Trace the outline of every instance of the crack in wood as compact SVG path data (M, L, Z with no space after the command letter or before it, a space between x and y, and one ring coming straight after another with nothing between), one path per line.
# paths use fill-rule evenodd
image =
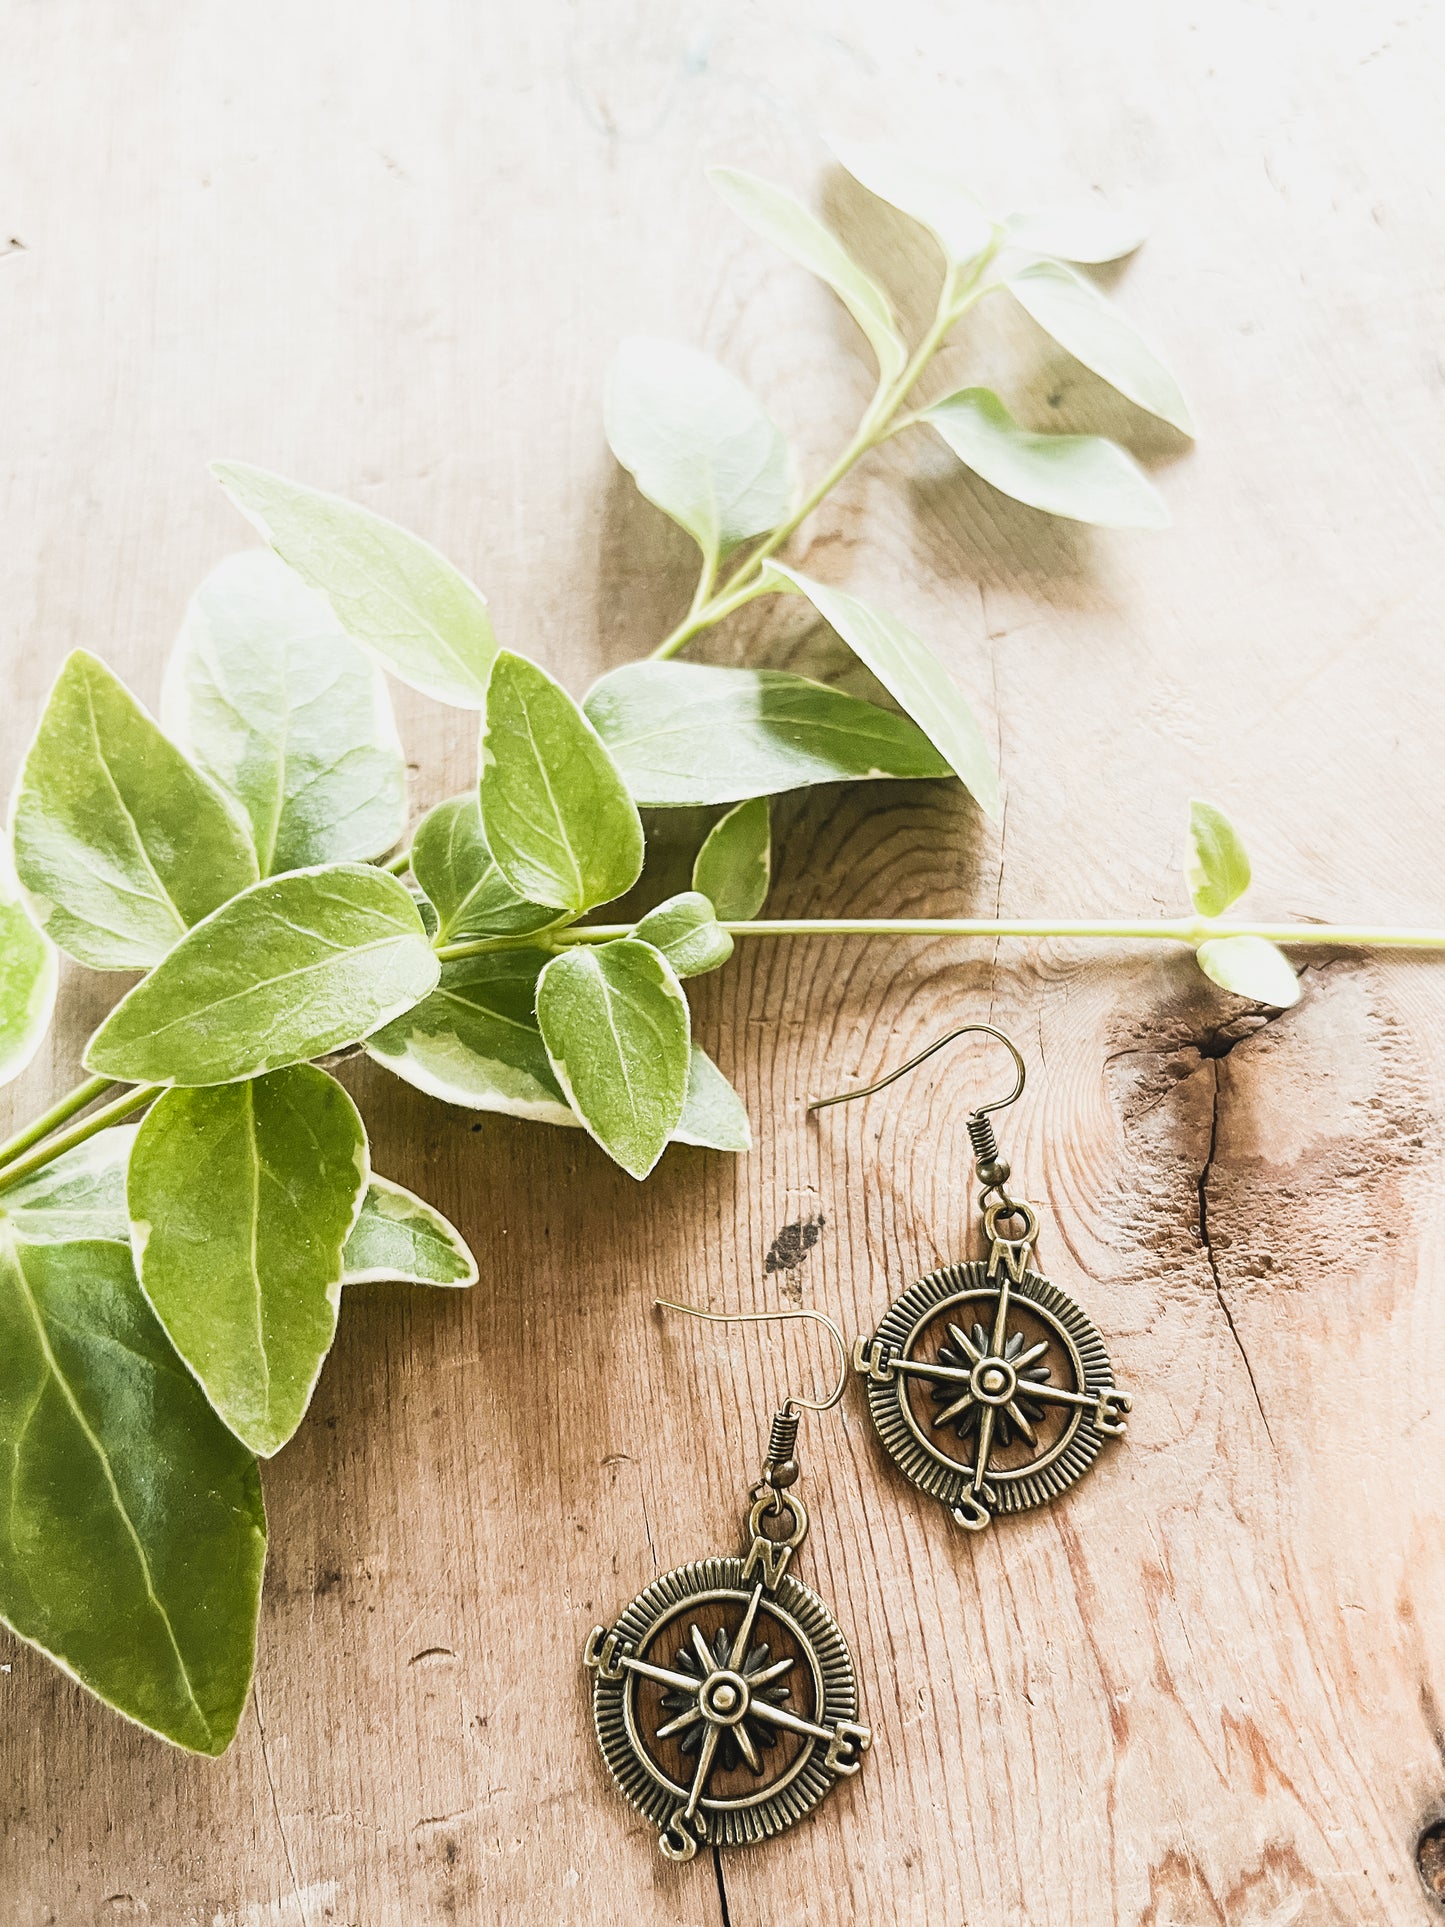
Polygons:
M1217 1062L1210 1069L1213 1081L1208 1145L1198 1178L1198 1223L1199 1237L1209 1269L1215 1295L1245 1369L1261 1419L1272 1450L1278 1457L1278 1448L1271 1429L1254 1370L1224 1291L1220 1267L1210 1234L1208 1193L1210 1179L1217 1151L1220 1101L1220 1076Z
M256 1718L263 1769L290 1879L302 1927L309 1927L309 1916L300 1885L290 1842L281 1813L269 1755L266 1733L257 1684L253 1677L251 1695Z
M718 1898L720 1909L721 1927L731 1927L731 1917L727 1897L720 1850L715 1844L712 1853Z

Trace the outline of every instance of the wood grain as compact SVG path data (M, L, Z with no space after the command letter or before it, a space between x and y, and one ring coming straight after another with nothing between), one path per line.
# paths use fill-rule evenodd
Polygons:
M835 941L752 947L696 991L697 1033L747 1093L760 1144L743 1162L679 1149L639 1188L577 1135L451 1112L368 1070L355 1074L381 1171L424 1192L463 1224L483 1268L472 1294L357 1288L306 1426L265 1478L273 1534L254 1708L223 1762L186 1759L112 1717L27 1649L5 1641L0 1676L0 1919L9 1927L136 1920L241 1927L487 1922L936 1922L951 1927L1391 1927L1438 1918L1416 1875L1415 1839L1445 1804L1441 1186L1445 965L1341 955L1312 963L1303 1004L1260 1028L1172 955ZM485 585L501 635L581 687L663 634L689 593L686 547L613 471L599 431L600 378L618 335L642 328L705 344L768 396L810 471L845 434L867 379L847 317L715 204L700 168L726 159L815 193L882 274L927 280L927 251L828 172L819 130L904 134L957 152L1000 200L1099 192L1156 210L1154 240L1117 278L1133 312L1170 346L1204 424L1198 452L1109 395L1031 330L986 324L949 370L1003 380L1025 419L1106 428L1148 461L1176 513L1165 535L1098 536L1014 507L910 439L890 444L796 545L807 568L881 598L938 643L997 734L1008 807L998 832L943 786L821 793L780 809L779 913L1153 913L1177 906L1185 799L1203 792L1238 818L1269 915L1438 922L1445 854L1438 770L1445 683L1437 594L1442 432L1438 10L1221 1L1205 10L901 0L694 8L658 0L221 5L13 3L0 92L0 327L5 383L0 572L7 770L66 649L96 648L151 701L186 597L210 564L246 538L202 468L224 452L349 493L426 534ZM802 1440L814 1530L800 1560L852 1639L876 1744L863 1773L791 1836L724 1866L671 1869L607 1783L588 1729L580 1644L660 1568L734 1545L772 1400L820 1362L806 1347L653 1322L654 1287L731 1308L818 1302L862 1330L918 1271L964 1254L970 1209L963 1112L993 1067L960 1056L872 1102L805 1123L802 1097L882 1068L950 1023L989 1015L1021 1039L1034 1075L1007 1133L1016 1173L1043 1210L1045 1266L1089 1308L1137 1400L1131 1432L1063 1505L967 1541L893 1476L854 1397ZM469 780L474 725L402 692L418 809ZM65 1086L114 986L70 972L54 1046L13 1094L19 1117ZM769 612L709 645L720 657L765 634L778 660L817 647Z

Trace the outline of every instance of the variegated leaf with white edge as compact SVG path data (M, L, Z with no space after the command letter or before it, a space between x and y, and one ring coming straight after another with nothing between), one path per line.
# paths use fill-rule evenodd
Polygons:
M467 1288L478 1281L477 1262L459 1232L439 1211L402 1186L373 1174L362 1202L360 1213L344 1248L343 1285L385 1281L454 1288Z

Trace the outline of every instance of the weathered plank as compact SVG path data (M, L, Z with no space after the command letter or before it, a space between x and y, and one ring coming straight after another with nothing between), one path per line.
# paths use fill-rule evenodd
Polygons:
M1414 1841L1442 1804L1441 1416L1434 1409L1445 966L1326 957L1298 1010L1253 1031L1177 957L837 942L753 947L696 995L699 1034L748 1093L760 1147L743 1163L678 1149L640 1189L576 1135L450 1113L374 1073L356 1075L380 1170L431 1195L470 1235L484 1280L470 1295L356 1289L309 1422L266 1478L273 1540L254 1715L219 1765L186 1759L124 1726L12 1641L0 1677L0 1915L22 1927L139 1918L182 1924L723 1919L712 1868L666 1868L596 1761L578 1660L582 1635L662 1567L733 1543L773 1400L819 1360L807 1345L654 1323L655 1286L727 1307L814 1301L869 1329L898 1285L964 1247L970 1204L963 1111L993 1066L961 1053L871 1103L804 1122L802 1097L882 1068L957 1020L993 1015L1026 1047L1033 1080L1007 1131L1016 1173L1042 1205L1047 1264L1091 1309L1138 1401L1130 1435L1064 1505L966 1543L892 1476L855 1398L803 1435L815 1530L800 1560L852 1637L877 1741L864 1773L793 1836L723 1867L729 1921L967 1920L971 1927L1427 1922ZM1149 914L1177 904L1184 800L1201 790L1235 813L1254 850L1258 901L1280 915L1438 921L1445 853L1434 745L1445 692L1432 595L1441 478L1437 18L1356 6L1296 17L1226 0L1196 20L1141 7L737 6L709 18L664 4L319 8L134 7L108 19L63 0L11 12L1 93L0 332L8 378L0 496L6 769L66 648L97 647L149 698L190 588L243 533L202 473L206 456L231 452L351 493L429 535L487 587L501 634L581 686L661 635L687 596L685 552L613 471L599 435L600 376L617 335L641 327L702 341L769 395L809 469L837 442L867 386L847 319L711 201L700 164L725 159L816 190L885 274L926 272L926 252L825 172L817 128L885 129L956 146L1000 198L1097 189L1158 208L1156 240L1120 277L1131 308L1172 348L1205 427L1195 455L1023 330L988 327L952 370L1001 373L1025 418L1111 428L1154 465L1177 518L1166 536L1096 537L1012 507L920 445L891 443L798 545L814 572L876 593L941 644L997 732L1009 807L997 834L941 787L819 796L781 811L780 912ZM468 780L474 726L411 697L400 703L420 808ZM111 987L73 972L55 1045L13 1095L20 1116L66 1085ZM795 1271L764 1268L783 1227L823 1220Z

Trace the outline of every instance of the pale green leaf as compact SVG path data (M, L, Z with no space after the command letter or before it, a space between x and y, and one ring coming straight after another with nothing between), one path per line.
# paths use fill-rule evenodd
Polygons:
M639 1180L652 1169L681 1120L689 1079L690 1018L685 994L669 963L651 945L630 937L594 947L575 947L553 958L543 970L537 988L537 1016L555 1077L586 1129L617 1163Z
M787 517L791 498L790 463L783 438L755 397L738 379L710 358L690 348L662 339L632 336L621 344L608 379L605 406L606 437L618 462L632 474L641 493L686 530L714 563L749 538L770 531Z
M897 327L888 296L853 259L835 235L789 194L766 180L735 168L713 167L708 178L728 205L752 228L831 287L854 318L873 349L882 379L891 382L901 371L907 359L907 346Z
M328 862L377 857L398 841L405 824L405 766L385 681L372 659L353 643L323 600L271 551L256 549L232 556L212 570L187 610L167 675L161 710L167 727L203 771L240 804L250 822L262 875Z
M463 1108L505 1114L555 1126L581 1128L553 1073L535 1016L536 981L551 952L517 949L444 965L441 987L413 1011L369 1040L364 1049L377 1061L426 1093ZM692 1044L686 1099L671 1140L736 1152L751 1149L747 1117L740 1100L699 1046ZM366 1206L349 1248L352 1252L366 1227Z
M403 884L384 871L366 866L339 865L300 871L258 883L200 924L118 1004L89 1042L86 1068L119 1079L193 1086L237 1081L322 1054L367 1037L426 996L436 985L439 968L414 902Z
M637 809L612 758L592 724L564 690L535 663L506 651L499 653L492 675L481 742L480 817L484 839L500 871L520 897L576 915L623 894L636 880L642 868L645 841Z
M746 1107L732 1085L699 1045L691 1044L688 1086L681 1117L672 1134L672 1141L741 1154L752 1150L752 1137Z
M235 1732L250 1686L265 1548L265 1516L255 1458L224 1428L167 1341L137 1285L128 1248L113 1242L22 1244L0 1226L0 1454L7 1496L0 1517L0 1617L111 1707L178 1746L213 1756L224 1751Z
M24 902L13 869L7 836L0 830L0 1085L10 1082L28 1066L44 1038L52 1016L58 980L58 958L54 945L36 924Z
M931 778L949 775L949 765L913 721L868 702L787 672L720 667L669 661L629 663L598 680L584 705L639 805L657 807L728 803L813 784L883 777Z
M133 1247L144 1293L179 1354L228 1428L257 1454L271 1456L291 1438L304 1415L336 1329L346 1245L369 1179L366 1136L357 1108L341 1085L319 1068L304 1063L249 1081L199 1090L173 1089L160 1095L140 1126L129 1166L127 1192Z
M1135 216L1096 205L1086 205L1015 212L1007 217L1005 229L1008 246L1033 254L1088 264L1111 262L1133 253L1145 240L1148 228Z
M693 867L692 886L712 901L718 917L725 922L748 921L756 917L766 898L771 883L771 841L770 808L766 797L757 797L738 804L712 826L699 851Z
M954 173L885 142L830 141L838 163L870 192L912 218L931 232L948 260L955 265L970 261L991 245L997 226L968 187Z
M1257 936L1239 935L1210 939L1199 945L1196 953L1200 969L1217 985L1240 996L1282 1009L1296 1004L1302 991L1292 965L1277 945Z
M1105 527L1163 528L1170 520L1167 506L1139 467L1125 451L1105 438L1090 435L1034 433L1019 426L995 392L982 388L964 389L922 413L962 462L991 485L1016 500L1058 516Z
M632 934L662 952L680 979L702 974L720 967L732 956L733 940L717 921L714 907L706 896L694 890L673 896L653 908L635 926Z
M464 576L427 542L357 504L242 463L218 462L211 469L236 506L307 585L324 596L343 629L402 681L443 702L462 708L482 709L496 642L484 597Z
M803 594L896 700L962 780L986 814L996 818L1002 809L994 763L972 709L939 661L917 635L897 619L846 592L818 582L796 570L774 563L769 568Z
M571 1125L577 1123L554 1076L535 1019L536 980L550 953L540 949L518 948L443 964L438 986L427 998L366 1041L367 1054L414 1086L442 1100L469 1109L492 1111L552 1124Z
M477 791L473 790L437 805L423 818L414 835L411 851L411 873L438 915L434 941L440 944L476 937L530 935L557 921L556 909L531 903L518 896L494 862L482 831Z
M476 1260L458 1231L441 1213L400 1185L373 1175L359 1216L345 1248L344 1285L378 1281L393 1281L444 1287L471 1287L478 1279Z
M0 1192L0 1220L22 1241L50 1243L104 1239L130 1244L130 1227L125 1195L127 1164L138 1126L120 1125L105 1129Z
M1006 285L1032 318L1063 348L1135 404L1191 436L1195 433L1191 412L1175 378L1154 349L1116 305L1093 284L1061 261L1037 261L1006 274Z
M439 926L439 919L435 907L413 880L404 878L409 893L418 911L429 942L435 943Z
M1248 888L1252 873L1247 852L1229 819L1216 807L1197 798L1191 802L1189 828L1190 844L1186 873L1194 907L1202 915L1215 918L1223 914Z
M75 651L66 659L51 692L21 773L12 814L15 865L36 919L61 950L96 969L141 969L156 963L188 928L257 877L256 861L245 824L217 789L193 767L107 667L86 651Z

